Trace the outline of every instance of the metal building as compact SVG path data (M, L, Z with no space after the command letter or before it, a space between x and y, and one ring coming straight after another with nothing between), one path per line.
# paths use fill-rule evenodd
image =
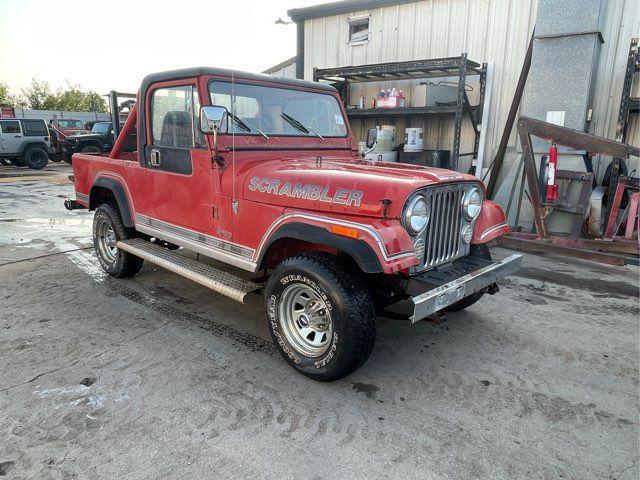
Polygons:
M500 138L536 19L537 0L349 0L291 10L287 12L297 25L298 39L295 63L298 77L313 80L313 69L456 56L466 51L470 60L491 63L493 71L490 88L485 107L489 109L484 148L485 167L493 156ZM604 40L595 74L595 92L593 114L589 127L591 133L614 138L630 39L640 33L640 9L636 0L607 0L602 14L601 31ZM425 149L451 148L453 139L453 118L444 115L424 121L424 127ZM640 128L636 116L629 126L628 142L640 145ZM362 139L371 121L352 121L357 136ZM469 148L473 141L473 131L468 123L463 130L463 148ZM360 87L367 98L386 85L368 83ZM513 132L510 143L511 150L515 150L516 136ZM361 91L351 92L351 98L357 98ZM406 87L409 92L418 95L414 87ZM400 121L395 124L402 129L405 125ZM638 165L630 165L630 171Z

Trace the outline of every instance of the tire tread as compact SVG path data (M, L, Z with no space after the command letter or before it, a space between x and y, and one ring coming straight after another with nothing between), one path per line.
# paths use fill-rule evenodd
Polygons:
M343 378L362 366L370 356L375 343L375 311L370 294L357 272L344 269L338 264L336 256L326 252L311 252L296 255L284 260L273 272L267 288L269 293L272 280L276 282L284 269L292 266L305 265L312 268L315 274L329 281L333 286L337 294L341 297L345 314L346 336L343 340L342 347L345 351L342 362L338 365L334 365L331 371L320 374L313 374L302 370L298 370L313 379L321 381L331 381Z
M114 230L118 239L126 240L137 237L137 233L135 229L125 226L123 222L119 211L117 207L110 203L104 203L96 208L96 214L99 212L103 213L111 219ZM128 252L122 251L118 251L122 259L120 268L114 272L107 272L111 275L120 278L126 278L131 277L138 273L143 266L144 260Z

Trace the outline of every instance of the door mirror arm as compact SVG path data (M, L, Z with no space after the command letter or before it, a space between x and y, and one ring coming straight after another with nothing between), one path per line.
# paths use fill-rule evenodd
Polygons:
M218 128L214 127L211 133L213 137L213 148L214 148L212 160L221 168L224 166L224 162L222 158L220 157L218 147Z
M221 133L226 133L228 126L228 112L226 108L222 106L203 106L200 110L199 121L200 119L200 131L206 135L212 135L213 139L213 160L219 167L223 167L224 163L219 155L218 148L218 135Z

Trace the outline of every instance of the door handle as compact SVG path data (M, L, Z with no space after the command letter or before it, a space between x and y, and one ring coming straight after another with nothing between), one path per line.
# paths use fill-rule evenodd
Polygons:
M149 162L151 166L158 167L161 165L161 153L159 150L153 149L150 153L150 162Z
M14 138L20 138L23 136L19 135L14 135Z

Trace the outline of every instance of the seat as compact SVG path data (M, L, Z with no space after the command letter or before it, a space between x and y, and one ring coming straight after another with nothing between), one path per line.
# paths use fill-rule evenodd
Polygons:
M164 117L160 141L161 146L180 148L191 148L193 144L192 125L192 121L190 113L183 111L168 111Z

